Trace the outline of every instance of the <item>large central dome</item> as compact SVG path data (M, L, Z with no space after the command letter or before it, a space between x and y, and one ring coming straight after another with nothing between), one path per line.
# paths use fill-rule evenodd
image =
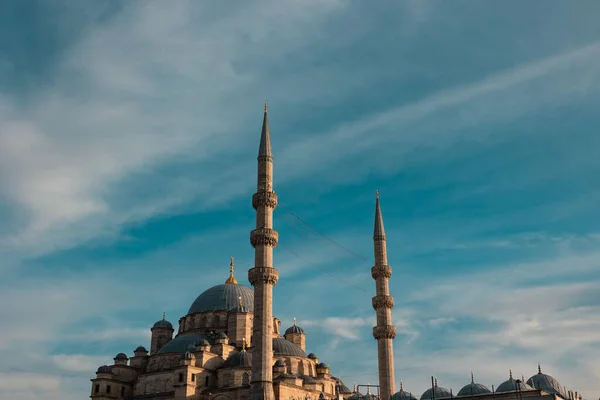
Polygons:
M240 297L243 306L247 308L251 312L253 312L254 298L254 292L252 288L235 283L226 283L220 285L214 286L208 289L198 296L189 309L188 314L203 312L223 310L229 310L239 305Z

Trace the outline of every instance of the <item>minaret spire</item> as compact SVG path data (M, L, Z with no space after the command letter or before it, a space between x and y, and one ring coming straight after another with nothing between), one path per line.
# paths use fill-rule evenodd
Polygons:
M393 342L392 342L396 335L396 329L392 324L391 310L394 305L394 298L389 295L389 279L392 273L392 269L387 263L387 255L386 240L379 198L379 190L376 193L376 203L373 240L374 242L374 251L375 265L371 270L372 276L376 283L376 295L372 300L373 307L376 311L376 316L377 324L373 329L373 335L378 343L378 366L380 391L382 400L389 400L395 392Z
M374 232L374 238L377 237L385 237L385 233L382 214L381 211L379 199L379 192L377 189L376 194L376 209L375 213Z
M264 109L264 114L260 141L258 157L268 157L272 158L272 152L271 148L270 135L268 121L268 102L265 102Z
M269 104L265 103L265 108L258 155L257 191L252 197L252 204L256 212L256 228L250 234L250 241L255 250L254 268L248 270L248 279L254 288L253 352L249 400L275 400L272 378L273 352L272 334L274 330L273 325L272 300L273 286L278 282L278 270L273 267L273 249L278 243L278 233L273 228L273 211L277 204L277 197L273 190L273 162L267 113Z

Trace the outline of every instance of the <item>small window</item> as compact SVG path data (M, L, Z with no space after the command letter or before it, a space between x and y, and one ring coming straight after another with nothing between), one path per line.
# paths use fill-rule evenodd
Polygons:
M100 390L100 386L101 385L97 384L95 386L95 393L98 393Z
M208 387L209 385L209 378L208 374L205 378L205 386Z
M179 382L183 382L183 375L181 372L179 375Z
M125 386L121 387L121 397L124 397L125 395L125 387L123 387Z
M192 374L191 377L191 381L194 382L195 380L195 374Z
M111 385L107 385L106 389L106 393L111 393Z

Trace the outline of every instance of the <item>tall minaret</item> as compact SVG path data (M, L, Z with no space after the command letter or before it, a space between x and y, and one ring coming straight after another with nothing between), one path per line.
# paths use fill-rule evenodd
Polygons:
M273 249L278 243L278 234L273 228L273 211L277 204L277 197L273 190L273 160L271 148L267 112L268 108L265 102L264 116L258 156L258 168L257 191L252 198L252 204L256 212L256 229L251 232L250 241L255 250L254 268L250 269L248 273L248 280L254 287L254 292L253 351L251 377L250 400L275 400L272 381L273 354L272 337L273 327L272 304L272 296L273 286L278 282L278 270L273 267Z
M377 190L376 197L376 204L373 239L374 241L374 251L375 265L371 270L372 276L376 283L376 296L372 298L372 303L373 307L376 311L377 326L373 327L373 335L378 343L378 364L379 380L381 400L390 400L391 395L395 393L394 368L393 344L392 340L396 337L396 328L392 325L391 310L394 305L394 298L389 295L389 279L392 274L392 269L387 263L386 238L379 200L379 193Z

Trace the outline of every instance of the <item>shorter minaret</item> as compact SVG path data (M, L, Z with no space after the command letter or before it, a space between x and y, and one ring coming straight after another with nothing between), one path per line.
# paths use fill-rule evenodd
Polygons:
M379 193L377 190L376 195L376 204L373 239L374 241L374 251L375 265L371 270L372 276L376 283L376 296L372 298L372 304L376 312L377 325L373 329L373 335L378 343L378 363L379 381L381 400L389 400L395 391L394 370L393 341L396 335L396 329L392 324L391 310L394 305L394 298L389 295L389 279L392 273L392 269L387 263L387 257L386 238L381 210L379 200Z

